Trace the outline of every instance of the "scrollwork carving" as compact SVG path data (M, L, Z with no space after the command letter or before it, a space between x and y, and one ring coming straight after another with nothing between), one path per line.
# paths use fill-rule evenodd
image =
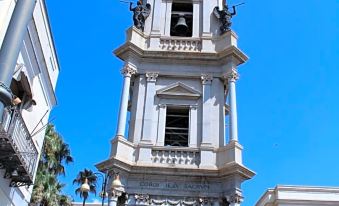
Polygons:
M243 201L243 197L239 194L233 194L235 195L226 196L227 201L230 203L235 203L239 204Z
M150 82L156 82L157 78L159 74L160 73L153 72L149 72L151 73L146 73L147 81Z
M136 70L128 65L125 65L123 69L121 70L121 74L125 77L130 77L136 73Z
M209 74L204 74L202 75L201 76L202 84L211 84L213 79L213 76Z
M228 80L226 81L233 82L237 81L240 77L239 73L235 70L232 70L230 73L226 74L225 78Z

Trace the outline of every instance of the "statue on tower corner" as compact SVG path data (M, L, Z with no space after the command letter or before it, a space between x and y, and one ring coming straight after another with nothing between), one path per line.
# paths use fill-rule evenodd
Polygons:
M218 18L221 23L220 29L220 33L223 34L228 31L229 31L232 24L231 20L234 15L236 15L236 6L232 6L233 10L234 11L230 12L227 3L221 11L218 5L215 7L213 12L216 17Z
M132 8L133 2L130 2L130 11L133 11L133 19L134 25L135 27L144 31L145 22L146 18L150 15L151 9L151 5L144 0L138 0L137 5L137 6L133 8L133 6Z

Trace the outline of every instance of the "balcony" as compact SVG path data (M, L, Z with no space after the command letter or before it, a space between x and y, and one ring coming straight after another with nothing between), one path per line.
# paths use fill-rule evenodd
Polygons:
M3 122L0 126L0 169L5 169L5 178L9 179L11 180L10 185L12 187L17 187L29 185L33 184L33 178L36 165L38 157L38 152L34 144L31 136L21 115L19 111L15 110L13 111L5 110L3 117Z

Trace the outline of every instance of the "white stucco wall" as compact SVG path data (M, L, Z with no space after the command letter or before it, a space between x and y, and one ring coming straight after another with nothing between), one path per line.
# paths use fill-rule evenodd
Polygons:
M22 110L22 115L29 132L32 134L44 127L48 122L50 112L56 103L55 90L56 85L59 72L59 67L47 15L45 9L44 0L38 0L33 15L33 21L29 23L27 30L17 62L18 65L23 65L27 75L31 81L32 99L37 103L29 110ZM21 187L17 188L9 187L10 180L3 178L4 170L0 170L0 205L21 206L29 202L32 187ZM15 4L15 0L4 0L0 2L0 45L2 44ZM44 128L40 132L35 134L32 138L37 149L40 153L44 138Z

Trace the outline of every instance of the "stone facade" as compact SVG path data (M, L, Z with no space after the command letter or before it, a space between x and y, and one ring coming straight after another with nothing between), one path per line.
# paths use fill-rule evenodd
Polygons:
M0 158L1 165L0 174L0 206L6 205L17 206L27 205L30 200L31 192L33 187L31 186L37 168L38 158L43 144L45 127L48 122L49 115L56 102L55 89L59 71L59 66L49 25L47 13L44 0L37 0L32 20L27 27L27 32L24 38L22 48L18 57L17 64L13 76L11 88L12 92L20 99L21 103L10 109L8 107L3 118L3 122L0 126L1 130L0 135L1 139ZM2 45L5 34L16 3L14 0L2 0L0 3L0 46ZM19 163L16 171L12 171L5 165L6 159ZM2 150L10 148L9 144L13 146L12 154L6 150L6 156ZM25 178L20 180L20 176Z
M119 173L125 188L128 205L240 205L243 200L241 186L242 182L251 178L255 174L242 164L242 147L238 140L236 102L236 81L238 77L238 66L246 62L248 58L237 46L237 36L232 30L220 35L219 29L219 20L212 15L213 10L218 4L218 0L184 0L180 1L164 0L147 1L152 9L151 15L146 19L144 31L133 27L128 29L126 43L113 52L125 63L122 72L124 79L117 133L111 144L111 153L109 159L97 165L98 169L104 172L110 172ZM192 15L187 17L186 22L192 21L191 36L180 36L172 35L171 31L176 28L174 20L177 15ZM168 125L172 121L180 121L180 125ZM114 205L115 197L111 196L110 205ZM226 120L230 120L230 126L225 127ZM130 119L127 121L128 111ZM185 13L179 13L186 9Z

